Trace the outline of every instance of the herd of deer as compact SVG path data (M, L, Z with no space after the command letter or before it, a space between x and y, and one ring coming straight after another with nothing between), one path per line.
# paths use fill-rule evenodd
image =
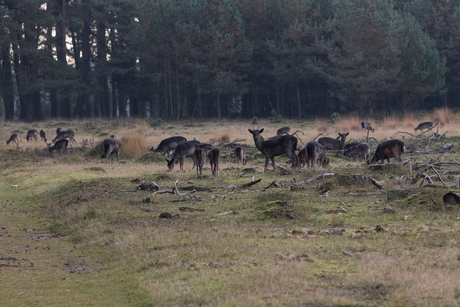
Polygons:
M337 139L326 137L319 138L318 141L310 141L296 154L298 138L289 134L290 127L282 127L277 132L277 136L265 140L261 134L265 129L247 129L252 135L256 147L265 156L265 165L264 170L266 172L270 159L275 170L274 157L285 154L289 158L293 168L305 165L309 168L317 164L326 166L329 162L326 156L326 150L344 150L344 155L351 158L367 161L368 164L386 160L389 162L391 157L401 162L404 151L404 142L397 140L391 140L379 144L371 161L369 162L370 148L368 144L356 142L345 144L346 138L350 133L340 133ZM173 169L175 164L180 163L180 168L182 172L185 158L190 157L193 161L197 171L197 175L202 173L206 157L210 161L212 175L217 177L220 158L220 151L217 147L195 140L189 141L181 136L174 136L161 141L159 145L154 151L169 155L173 151L171 159L166 159L169 170ZM47 143L51 155L52 151L57 150L61 156L61 149L66 153L69 141L76 143L73 131L62 131L60 127L56 131L56 136L51 143ZM106 164L109 157L116 153L118 162L121 149L121 145L113 134L111 137L103 141L104 152L101 158L106 158ZM236 146L233 151L237 164L246 165L246 152L243 146ZM42 129L39 133L36 129L32 129L27 132L26 140L34 138L37 142L38 134L46 144L46 132ZM414 131L429 129L433 126L432 122L425 122L418 125ZM18 134L14 132L6 143L14 142L19 147L19 139ZM360 124L363 130L374 131L369 122L364 121Z

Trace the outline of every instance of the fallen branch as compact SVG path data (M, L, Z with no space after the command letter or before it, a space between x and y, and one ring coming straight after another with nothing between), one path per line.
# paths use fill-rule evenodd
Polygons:
M249 182L241 185L240 188L246 188L256 184L260 182L263 179L259 179L254 181L254 177L251 178L253 179Z
M324 173L309 179L295 184L297 186L304 184L306 184L319 179L322 178L326 177L327 176L334 176L334 173Z
M314 141L325 132L327 131L324 131L322 132L316 136L313 140Z

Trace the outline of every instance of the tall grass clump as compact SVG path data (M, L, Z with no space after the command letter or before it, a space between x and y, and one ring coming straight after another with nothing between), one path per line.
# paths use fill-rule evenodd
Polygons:
M454 119L455 115L453 111L446 107L444 107L437 109L433 110L431 117L432 121L434 125L439 122L441 126L454 122Z
M316 118L315 123L316 128L318 132L320 132L327 131L329 127L328 123L329 122L325 119Z
M123 136L120 141L121 145L121 155L123 158L132 159L140 156L144 154L147 150L147 142L144 134L137 132L138 133L133 133Z
M334 125L336 132L356 131L360 131L361 129L361 122L360 118L356 115L348 115L344 117L341 117L336 121Z

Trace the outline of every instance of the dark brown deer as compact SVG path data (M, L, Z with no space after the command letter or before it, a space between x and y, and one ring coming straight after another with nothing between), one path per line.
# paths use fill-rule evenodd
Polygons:
M209 151L207 155L210 162L212 175L214 176L218 176L218 172L220 159L220 151L218 148L214 147Z
M305 146L304 148L299 151L298 156L299 165L304 168L307 161L307 151Z
M66 154L68 153L68 149L67 149L69 141L66 139L62 139L55 142L54 146L51 146L51 143L47 143L50 155L51 157L53 149L54 150L57 150L60 156L62 155L61 150L64 150L64 154Z
M327 159L326 155L325 148L323 145L318 142L314 141L309 141L305 147L306 149L306 155L307 167L309 168L314 165L317 164L321 165L325 165L329 164L329 159Z
M41 140L43 140L46 144L47 140L46 138L46 134L45 130L41 129L39 133L41 138Z
M254 141L256 146L261 152L265 157L265 166L264 171L266 172L270 159L273 166L273 170L275 170L275 166L274 157L286 154L289 158L292 164L292 167L295 168L298 164L298 159L296 155L295 151L297 147L297 138L290 135L286 135L265 141L261 134L264 130L263 128L259 130L255 130L247 129L253 136Z
M202 175L202 171L206 157L205 148L205 147L210 145L206 144L196 144L195 142L195 149L194 154L192 159L195 163L196 168L197 172L197 177L198 175Z
M370 153L370 148L368 144L366 143L361 143L351 148L345 150L344 155L355 160L361 160L368 161L368 160Z
M108 158L112 155L111 163L113 163L113 154L116 153L117 155L117 161L119 164L119 157L121 149L121 145L118 140L117 140L113 138L108 138L103 141L104 152L101 156L100 158L106 158L106 164L108 164Z
M18 148L19 146L19 138L17 133L13 133L15 134L12 134L6 143L8 145L10 142L14 142Z
M323 137L319 139L318 138L318 143L319 143L325 147L325 149L330 150L338 150L343 149L346 138L349 134L348 132L345 134L338 133L339 135L340 141L339 139L335 139L328 137Z
M363 121L362 120L361 125L362 130L369 130L373 132L374 132L374 130L369 122L365 121Z
M183 165L186 157L191 157L194 163L194 165L197 165L197 162L194 156L196 146L194 145L197 144L201 144L200 142L196 140L191 140L193 141L189 141L179 144L176 148L170 160L166 159L169 170L172 170L174 167L174 163L175 165L178 161L180 164L180 170L183 171Z
M53 143L57 142L59 140L64 139L68 139L72 142L76 143L76 140L74 138L74 132L69 130L70 131L60 131L55 138L55 139L52 140ZM58 129L60 129L59 127Z
M422 123L421 123L415 128L414 129L415 132L419 131L418 130L422 131L424 129L428 129L432 128L433 124L432 122L424 122Z
M35 138L35 141L37 141L38 135L38 131L35 129L30 129L32 130L28 130L26 138L27 142L29 142L29 139L34 138Z
M343 148L345 151L350 150L356 147L361 143L358 142L354 142L346 144L345 144Z
M165 155L170 156L170 152L176 149L177 146L182 143L187 142L187 138L180 136L175 136L162 140L158 146L154 151L155 152L161 152Z
M246 166L246 152L243 146L238 146L234 148L234 154L236 159L237 165L238 167L240 163L244 166L245 164Z
M381 160L383 165L385 158L388 162L390 162L390 158L395 158L398 162L402 163L402 155L404 152L404 142L400 141L401 140L393 139L395 140L390 140L379 144L373 157L371 161L370 162L371 164L376 163Z
M277 131L277 136L281 136L284 135L289 134L290 130L290 127L286 127L288 126L280 128Z

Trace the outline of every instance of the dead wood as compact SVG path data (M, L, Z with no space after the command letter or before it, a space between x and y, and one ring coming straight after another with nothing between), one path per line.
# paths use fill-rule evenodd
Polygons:
M175 219L180 217L180 214L174 214L174 215L168 212L164 212L160 214L159 218L162 218Z
M325 132L327 131L324 131L322 132L316 136L313 140L314 141Z
M254 177L252 177L252 180L250 182L240 185L240 188L246 188L256 184L260 182L263 179L254 180Z
M187 207L179 207L179 210L182 211L186 211L193 212L198 211L203 212L206 210L204 209L199 209Z
M266 187L261 190L266 190L272 187L275 187L280 188L281 186L281 184L280 184L275 181L274 180L271 184Z
M163 212L160 210L148 207L140 207L140 210L146 212Z
M299 186L303 184L306 184L319 179L322 178L324 179L324 177L329 176L334 176L334 173L324 173L309 179L295 184L297 186Z

